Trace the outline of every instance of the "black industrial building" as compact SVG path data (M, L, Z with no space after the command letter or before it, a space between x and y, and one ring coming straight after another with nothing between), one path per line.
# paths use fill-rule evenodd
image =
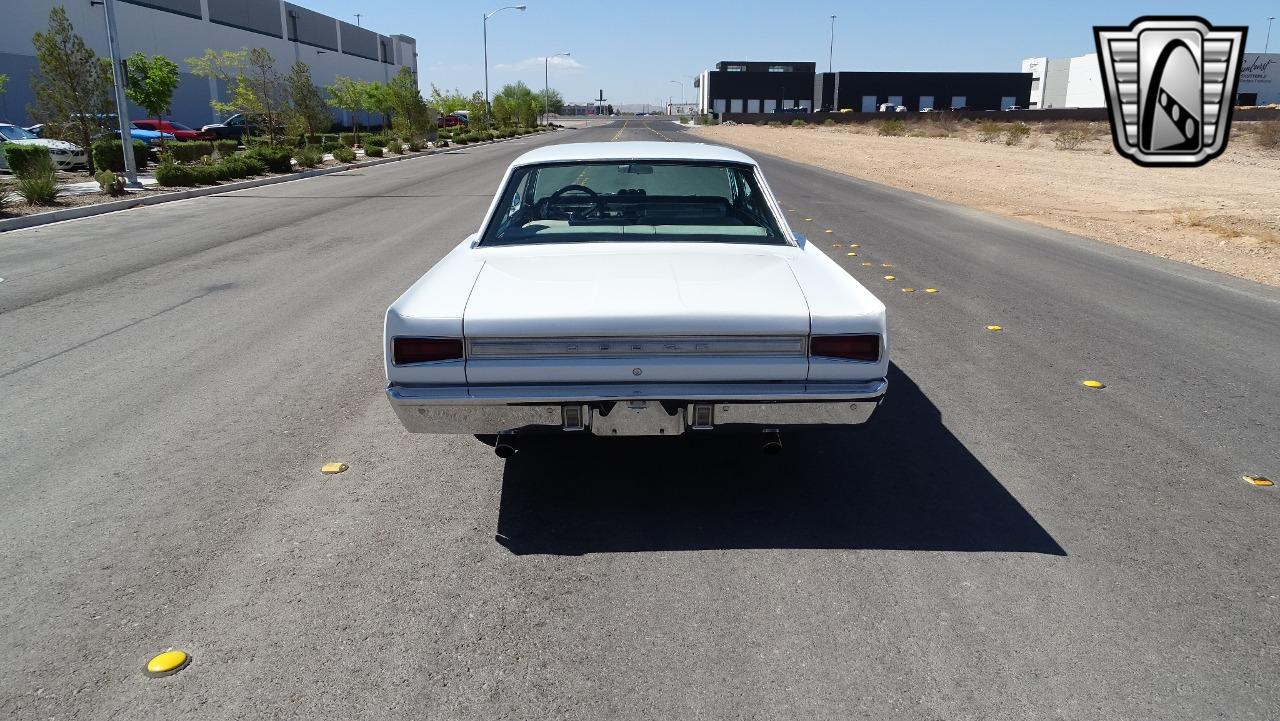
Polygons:
M883 104L906 107L909 111L954 109L997 110L1029 106L1032 77L1030 73L980 72L848 72L818 73L813 62L764 62L722 61L698 78L699 101L705 113L763 113L825 110L874 112Z

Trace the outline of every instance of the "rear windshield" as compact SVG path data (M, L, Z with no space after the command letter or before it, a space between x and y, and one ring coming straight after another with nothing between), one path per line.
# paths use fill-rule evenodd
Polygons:
M733 164L660 161L650 162L613 162L547 164L518 168L500 195L496 212L485 233L482 244L633 241L722 242L781 244L787 242L761 191L751 166Z

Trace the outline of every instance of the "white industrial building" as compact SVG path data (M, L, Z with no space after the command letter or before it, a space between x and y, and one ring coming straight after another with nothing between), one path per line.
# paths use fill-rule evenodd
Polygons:
M1105 97L1098 59L1095 53L1066 59L1052 59L1041 57L1023 59L1020 71L1032 74L1031 95L1029 109L1071 108L1105 108Z
M283 74L298 59L309 65L315 83L328 86L339 75L365 80L387 81L403 66L417 74L416 40L405 35L383 35L282 0L115 0L120 51L124 56L136 51L151 55L164 55L178 64L183 74L173 99L171 120L195 126L219 120L209 104L215 93L223 93L213 81L188 74L185 59L202 55L206 49L225 50L260 47L272 52ZM56 5L63 5L76 33L101 57L108 54L103 5L83 0L4 0L0 26L0 73L9 75L7 92L0 94L0 120L27 124L26 105L34 100L29 78L38 68L32 43L33 33L47 31L50 10ZM135 118L144 114L136 107L130 111Z

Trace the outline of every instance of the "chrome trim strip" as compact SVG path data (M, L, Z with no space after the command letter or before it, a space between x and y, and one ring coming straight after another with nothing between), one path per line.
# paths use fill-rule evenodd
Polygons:
M611 357L720 356L804 356L806 349L806 339L802 336L643 336L639 337L564 337L542 338L468 338L467 358L476 359L510 359L550 357L597 358Z

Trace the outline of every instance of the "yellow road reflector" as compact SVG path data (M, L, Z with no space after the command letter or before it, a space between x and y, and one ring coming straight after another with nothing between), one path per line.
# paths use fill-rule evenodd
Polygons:
M873 263L869 262L864 262L863 261L862 266L867 267L869 267L873 265Z
M886 263L882 263L882 267L893 267L893 264L888 262L884 262Z
M788 212L797 212L796 209L792 208L790 208L789 207Z
M190 662L190 656L185 652L178 650L172 650L160 654L152 658L146 665L146 673L151 676L156 677L171 675L185 668Z
M998 332L1003 330L1002 326L998 325L987 325L986 330L994 332Z
M1269 487L1274 486L1274 482L1270 479L1265 477L1250 474L1242 475L1242 479L1253 485L1261 487Z
M858 256L858 252L848 252L847 255L849 257L854 257Z
M1104 388L1105 386L1102 382L1095 380L1082 380L1082 385L1089 388L1098 389Z
M803 219L808 222L814 221L813 220L813 218L807 217Z
M852 248L859 248L860 246L860 244L856 243L851 243L850 246Z
M830 234L834 232L833 229L825 229L823 233Z
M888 281L892 281L896 279L896 276L892 275L886 275L885 274L884 279Z
M331 462L323 465L320 472L327 474L337 474L346 471L349 467L346 463L338 462Z
M904 292L911 293L915 292L915 289L911 287L906 287L902 288L903 293Z
M831 246L834 248L842 248L843 246L843 244L839 243L835 243Z
M935 288L926 288L925 291L927 293L934 294L932 293L937 293L939 291Z

